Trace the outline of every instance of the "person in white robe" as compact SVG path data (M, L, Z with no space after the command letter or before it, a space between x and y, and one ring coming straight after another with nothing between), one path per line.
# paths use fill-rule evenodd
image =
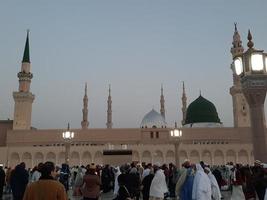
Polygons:
M30 182L34 182L38 181L41 176L41 173L37 170L35 170L32 175L30 179Z
M44 163L39 163L36 170L34 171L30 179L30 182L34 182L38 181L41 176L41 172L40 171L43 164Z
M114 194L117 195L119 190L118 176L121 174L120 167L116 167L115 170L115 175L114 179L115 177L114 188Z
M151 183L149 195L149 200L163 200L164 198L164 194L168 192L168 190L165 177L163 170L162 171L159 167L159 164L155 164L154 167L155 175Z
M211 188L211 184L210 180L208 176L204 171L204 170L200 164L196 164L196 174L194 179L192 195L192 199L195 200L211 200L211 194L212 196Z
M212 199L213 200L220 200L222 196L221 195L220 189L216 179L214 175L212 173L210 169L211 168L206 167L205 170L205 171L207 174L209 178L211 183Z

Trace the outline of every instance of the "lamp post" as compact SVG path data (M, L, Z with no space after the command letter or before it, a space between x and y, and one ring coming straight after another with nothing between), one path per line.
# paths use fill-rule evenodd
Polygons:
M68 164L69 164L70 151L71 141L74 137L74 132L71 132L70 130L70 126L68 122L68 127L66 132L65 130L62 134L62 136L65 142L65 163Z
M180 167L179 156L179 147L181 142L180 138L181 140L182 134L182 130L177 128L177 124L175 122L175 128L170 131L170 135L171 139L174 144L175 150L175 163L176 167L180 168L178 167Z
M251 125L253 146L254 158L256 160L260 160L263 162L267 162L267 136L265 131L266 127L265 123L264 104L267 88L267 54L262 51L264 50L258 50L253 48L254 44L252 41L252 36L249 29L247 40L248 38L248 42L247 44L248 48L246 52L236 55L233 59L232 67L233 67L235 73L240 77L241 83L242 91L249 105L250 109Z

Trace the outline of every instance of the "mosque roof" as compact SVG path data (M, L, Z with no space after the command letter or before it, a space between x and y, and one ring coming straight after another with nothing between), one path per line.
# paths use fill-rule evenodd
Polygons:
M200 95L200 96L189 105L187 109L185 124L200 123L207 122L212 123L210 122L217 123L221 123L219 118L218 115L216 108L213 103L206 99Z
M143 128L164 128L168 125L167 124L165 120L160 113L159 113L153 109L145 115L141 123L140 127Z

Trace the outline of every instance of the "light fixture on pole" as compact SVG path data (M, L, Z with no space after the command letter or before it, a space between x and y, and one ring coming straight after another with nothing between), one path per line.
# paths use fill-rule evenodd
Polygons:
M262 50L258 50L253 48L254 44L252 41L252 35L249 29L247 38L248 42L247 44L248 48L246 52L236 55L233 59L232 67L233 67L235 73L240 77L241 83L242 91L249 105L250 109L251 125L253 146L254 158L256 160L260 160L263 162L267 162L267 137L265 129L266 129L265 123L264 104L267 88L267 54Z
M174 144L175 150L175 163L176 167L180 168L179 155L179 148L181 141L182 134L182 130L177 128L177 124L175 121L175 128L173 129L171 129L170 134L170 138L173 144Z
M68 127L66 132L65 130L62 134L62 136L65 142L65 163L68 164L69 164L70 151L71 141L74 137L74 132L71 132L70 130L70 126L68 122Z

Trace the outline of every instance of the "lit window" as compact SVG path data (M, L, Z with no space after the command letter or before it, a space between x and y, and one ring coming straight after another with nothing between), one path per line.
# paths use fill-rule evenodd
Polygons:
M251 57L251 64L252 70L259 71L263 70L264 66L263 65L263 58L262 54L253 54Z

